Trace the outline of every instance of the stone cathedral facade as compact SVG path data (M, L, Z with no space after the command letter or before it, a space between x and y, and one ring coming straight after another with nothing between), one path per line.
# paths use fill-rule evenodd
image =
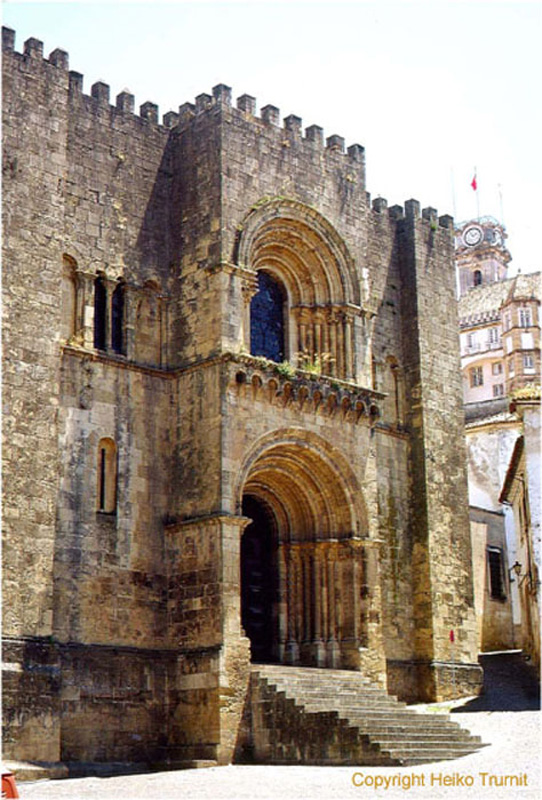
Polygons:
M41 41L30 39L16 52L13 31L4 29L4 256L4 468L3 624L5 756L46 763L121 761L163 763L232 762L243 738L251 661L355 670L404 699L431 700L479 690L455 296L453 220L412 200L394 207L366 192L364 150L290 115L281 122L278 109L243 94L235 103L223 84L159 119L157 106L147 102L135 113L133 96L123 91L111 105L108 86L98 82L83 94L83 76L69 69L67 53L56 49L45 59Z

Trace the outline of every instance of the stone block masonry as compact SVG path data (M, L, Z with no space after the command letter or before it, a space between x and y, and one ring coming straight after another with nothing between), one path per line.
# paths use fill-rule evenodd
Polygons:
M44 59L42 42L32 38L17 53L13 31L3 30L4 482L3 610L6 757L85 770L107 762L169 765L230 762L251 733L247 721L250 661L259 658L281 665L353 670L408 699L430 699L473 690L481 678L475 659L475 632L454 319L451 219L410 201L400 208L367 194L364 149L291 114L281 122L279 108L242 94L234 105L231 89L221 84L160 118L157 106L122 91L112 105L108 85L99 81L85 95L82 75L69 69L69 55L59 48ZM457 632L455 684L450 681L448 634Z

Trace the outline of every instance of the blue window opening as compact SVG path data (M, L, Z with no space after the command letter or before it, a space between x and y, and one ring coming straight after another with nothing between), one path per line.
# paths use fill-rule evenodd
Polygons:
M285 359L284 290L281 284L267 273L258 272L258 291L251 301L250 323L251 327L251 355L262 356L274 362L281 362Z

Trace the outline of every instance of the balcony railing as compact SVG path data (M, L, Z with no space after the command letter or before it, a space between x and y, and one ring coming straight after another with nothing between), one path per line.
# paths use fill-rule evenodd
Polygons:
M476 342L471 344L467 344L463 346L462 351L462 355L470 355L472 354L502 349L502 340L499 338L497 341L489 340L483 343Z

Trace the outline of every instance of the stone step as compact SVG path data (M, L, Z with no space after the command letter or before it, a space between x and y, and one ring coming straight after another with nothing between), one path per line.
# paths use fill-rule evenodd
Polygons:
M348 700L348 698L319 696L317 694L309 695L302 693L297 693L293 690L276 687L281 692L287 696L306 703L315 705L319 704L327 707L344 708L364 710L382 711L385 712L390 710L399 711L408 707L404 704L396 704L392 702L369 700L362 697Z
M461 731L461 729L453 729L449 730L443 726L429 726L421 724L408 724L399 718L380 719L373 721L357 717L351 714L337 714L338 718L342 719L352 726L357 728L363 733L370 732L376 735L383 734L411 735L417 733L423 736L424 732L425 734L447 736L461 740L470 740L471 736L467 731Z
M437 761L443 758L457 758L474 753L479 749L475 747L467 748L468 747L461 748L451 747L444 745L441 747L429 745L425 746L416 745L411 747L405 746L389 748L382 748L382 753L389 755L392 758L400 760L413 758L431 760Z
M471 743L482 744L481 738L477 736L473 736L465 731L429 731L407 730L397 728L378 730L371 727L371 735L380 742L405 740L405 737L412 741L443 741L457 743ZM363 735L364 731L360 727L360 731Z
M419 714L352 671L262 665L254 668L253 676L261 690L253 702L267 733L266 743L263 748L269 763L313 763L373 765L377 766L414 764L453 759L474 752L484 746L479 737L473 737L445 714Z
M348 687L346 690L339 687L330 687L326 685L318 686L306 686L292 682L281 681L266 677L264 679L272 681L274 685L283 689L305 694L332 697L343 697L347 698L358 697L364 697L375 700L382 699L389 702L400 703L395 697L387 694L379 689L370 689L363 687Z
M344 685L339 684L335 685L319 681L304 681L284 680L278 679L273 676L267 676L279 685L293 688L303 691L323 691L347 693L366 693L367 695L376 696L391 697L384 691L378 687L368 685L351 683Z
M278 682L272 682L276 687L283 691L291 691L298 696L317 697L337 700L345 700L349 701L358 699L370 702L383 702L392 705L405 707L406 704L382 693L370 693L364 690L352 690L347 692L338 690L329 689L325 687L318 688L318 687L308 689Z
M405 753L416 755L420 755L429 750L433 752L453 752L459 754L471 753L476 751L478 747L471 744L466 744L447 742L439 742L427 741L426 743L414 742L406 740L396 745L390 743L386 744L380 741L381 749L394 754Z
M431 717L427 719L415 712L406 711L402 713L396 709L342 708L335 704L331 705L314 701L310 701L303 697L297 698L281 692L286 697L294 701L297 705L305 708L309 712L333 710L341 717L347 716L361 723L377 722L388 723L398 722L406 726L417 727L424 730L429 729L441 729L449 726L458 727L456 723Z

